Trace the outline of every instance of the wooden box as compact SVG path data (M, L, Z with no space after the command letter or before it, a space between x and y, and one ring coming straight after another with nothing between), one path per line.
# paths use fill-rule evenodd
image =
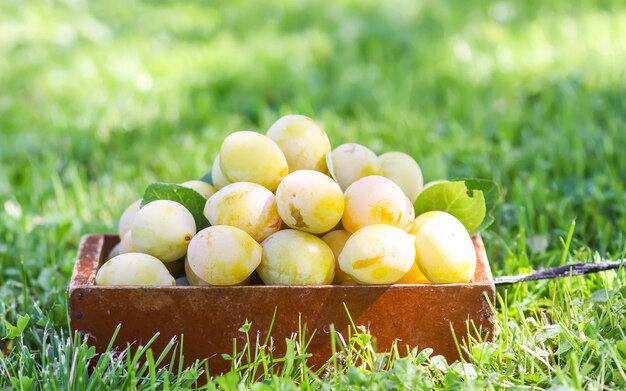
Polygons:
M450 361L460 356L452 333L461 344L468 332L467 321L472 321L484 340L493 340L494 318L490 303L495 303L495 286L480 236L473 238L477 259L477 268L472 284L456 284L304 286L264 286L260 285L224 287L129 287L95 286L95 273L113 246L120 240L116 235L93 234L82 238L69 290L71 330L83 332L99 352L105 351L119 323L121 328L114 344L118 349L145 344L159 331L159 336L152 347L159 352L174 337L184 336L184 355L186 363L208 357L211 374L227 371L230 364L221 357L222 353L232 353L233 338L239 339L237 346L243 347L245 335L237 330L247 321L253 323L250 332L254 337L259 330L263 341L276 310L275 319L271 334L276 343L276 358L285 347L285 340L298 330L300 318L309 332L316 331L308 350L313 355L308 362L313 366L320 366L331 356L330 323L345 337L350 324L346 307L355 324L368 327L379 351L387 350L396 340L399 347L409 346L423 348L430 347Z

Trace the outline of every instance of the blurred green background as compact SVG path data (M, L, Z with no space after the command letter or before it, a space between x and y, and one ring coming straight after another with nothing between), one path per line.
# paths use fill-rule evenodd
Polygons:
M503 239L488 243L496 264L508 255L505 248L522 229L530 237L542 236L537 243L559 248L558 235L564 235L573 219L577 219L576 239L602 253L622 251L626 226L626 125L626 44L626 4L622 2L565 1L493 2L358 1L316 2L284 1L265 2L119 1L3 1L0 23L0 200L20 205L27 230L42 224L71 224L73 235L91 231L113 231L119 213L153 180L177 182L199 177L209 169L223 136L241 128L265 131L281 114L303 113L323 124L334 146L347 141L364 143L377 152L400 150L411 154L421 164L426 180L471 176L492 178L501 184L506 194L492 233ZM29 254L13 250L10 258Z
M81 233L115 231L119 215L152 181L181 182L207 173L224 136L235 130L251 129L263 132L281 115L292 113L306 114L321 124L335 146L347 141L363 143L378 153L397 149L413 155L420 164L426 180L463 177L489 177L502 185L503 201L496 211L496 222L484 235L494 275L513 274L566 261L624 257L626 247L626 1L353 1L172 1L0 0L0 314L13 324L18 313L32 316L25 346L37 350L44 325L53 322L59 342L64 339L66 290ZM498 320L525 319L521 314L571 310L570 296L588 298L596 291L623 284L613 274L512 287ZM624 314L606 318L584 306L579 325L571 314L559 319L563 331L583 327L591 317L614 327L624 321ZM598 330L587 352L601 361L618 356L611 352L614 340L596 341ZM528 331L529 347L510 356L534 360L527 352L544 330L540 324ZM573 242L564 257L562 243L574 219ZM506 333L496 335L503 349L513 346ZM521 370L525 367L513 364L505 370ZM606 341L607 350L595 349Z

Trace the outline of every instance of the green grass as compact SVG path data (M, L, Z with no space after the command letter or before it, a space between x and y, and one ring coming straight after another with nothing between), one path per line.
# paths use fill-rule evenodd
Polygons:
M120 212L154 180L178 182L202 176L208 169L223 137L231 131L249 129L264 131L283 113L303 113L316 119L326 129L334 146L346 141L362 142L378 152L401 149L417 158L427 180L470 176L492 178L501 184L505 198L496 211L496 222L484 235L494 275L515 274L575 260L618 259L626 254L626 45L626 3L618 1L436 2L383 2L343 0L332 2L172 2L0 0L0 323L0 367L0 389L163 389L190 388L207 379L203 362L181 372L159 368L158 358L144 352L146 366L134 366L135 352L95 356L91 348L69 332L66 315L67 286L81 233L113 231ZM302 340L294 339L287 371L267 367L267 352L258 351L256 371L237 363L233 372L208 383L212 386L291 389L300 386L329 388L382 389L411 385L417 389L626 389L626 273L622 270L590 276L529 283L498 290L496 342L492 344L474 342L467 362L447 363L425 351L373 353L367 332L355 329L333 365L320 374L306 368ZM99 361L93 374L86 372L86 360ZM569 247L564 246L572 222L576 222ZM250 351L259 348L251 336Z

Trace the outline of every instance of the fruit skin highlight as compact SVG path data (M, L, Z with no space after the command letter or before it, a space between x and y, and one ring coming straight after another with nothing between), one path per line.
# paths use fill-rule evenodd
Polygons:
M287 161L279 146L270 138L262 134L250 131L240 131L229 134L223 142L219 154L220 158L219 165L224 176L231 182L253 182L261 185L274 192L281 181L289 172Z
M332 151L331 156L335 178L340 186L344 191L353 183L359 179L367 176L376 175L380 175L381 171L377 156L369 149L362 145L354 143L347 143L339 146Z
M381 175L390 179L399 186L410 200L411 203L414 203L423 187L423 176L420 168L417 162L409 155L401 152L390 152L382 154L378 158L381 170Z
M110 251L108 255L107 256L107 260L111 259L116 256L121 254L120 249L120 243L117 243Z
M405 212L402 217L401 224L400 222L399 227L404 229L404 230L408 232L408 231L413 225L415 218L415 210L413 204L408 197L404 197L406 198L406 207Z
M342 218L344 211L344 197L339 185L329 177L317 171L309 170L301 170L290 174L281 182L276 191L276 200L278 212L283 221L291 228L311 233L320 234L329 231L335 227Z
M190 286L209 286L210 284L203 280L195 274L189 265L188 258L186 257L184 262L184 266L185 276Z
M196 180L187 181L181 184L181 186L193 189L201 195L206 199L210 198L217 191L214 187L207 183L202 181Z
M249 182L237 182L224 187L207 200L204 210L204 215L212 225L229 225L242 229L253 237L257 242L261 242L267 237L280 229L282 222L277 209L276 198L272 192L260 185Z
M327 152L331 150L330 142L324 130L311 119L304 115L284 115L270 127L266 135L271 139L276 142L286 157L290 172L301 170L314 170L324 173L328 172L325 157Z
M377 224L385 224L397 226L403 228L408 222L405 217L409 213L406 198L400 187L390 180L381 176L369 176L360 179L350 185L344 194L345 200L345 209L342 221L343 226L345 230L352 233L368 225Z
M222 188L231 183L224 175L220 167L220 157L218 154L215 159L211 170L211 174L215 189L218 190Z
M118 244L118 255L121 254L133 252L137 252L132 237L132 231L128 231L121 239L119 243Z
M96 285L105 286L170 286L175 285L175 281L168 271L164 264L158 259L150 255L141 253L125 253L112 258L99 268L95 278Z
M335 258L335 276L333 280L333 284L342 284L350 282L353 282L352 278L347 274L340 269L338 262L339 256L351 234L344 230L338 229L327 233L320 238L331 248Z
M259 275L265 284L270 285L327 285L332 283L335 272L335 262L333 253L329 246L321 239L311 234L297 230L287 229L275 233L270 236L262 243L263 249L263 254L261 263L257 269Z
M223 286L240 284L248 278L261 263L262 247L250 235L238 228L225 225L216 225L204 229L196 234L189 245L187 259L190 270L201 280L211 285Z
M419 230L425 223L433 219L440 218L446 218L455 217L446 212L440 211L430 211L421 214L415 218L413 222L408 226L407 232L415 236Z
M381 224L367 226L355 232L347 241L339 257L339 263L340 269L349 275L356 281L363 284L392 284L401 279L411 268L415 259L414 237L397 227Z
M196 232L195 222L191 213L182 205L176 202L168 200L158 200L149 203L140 209L131 230L134 247L138 252L149 254L165 262L172 262L184 256L187 251L187 246Z
M433 283L469 283L474 276L476 265L476 253L469 233L460 221L450 214L443 212L428 212L417 217L413 228L415 235L416 264L426 277Z
M118 234L121 240L125 234L131 230L133 224L137 214L139 212L142 199L139 199L134 202L125 209L120 218L118 225Z

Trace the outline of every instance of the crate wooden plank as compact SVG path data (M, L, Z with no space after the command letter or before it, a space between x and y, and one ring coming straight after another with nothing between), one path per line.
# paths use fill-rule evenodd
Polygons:
M308 350L314 356L308 361L315 366L323 364L330 356L330 323L345 336L350 325L346 311L346 307L355 324L367 326L374 337L380 350L388 349L395 340L401 346L433 347L435 354L443 354L449 360L457 359L459 355L452 333L461 341L467 336L467 321L471 320L486 340L493 340L494 318L489 303L495 303L495 287L482 241L479 236L473 238L477 256L477 268L472 284L451 284L304 286L165 287L103 287L94 285L96 270L119 239L116 235L87 235L82 239L70 286L70 316L71 328L84 333L100 352L105 350L118 324L122 326L114 346L121 349L130 344L137 346L145 343L158 331L160 336L153 346L158 352L173 338L184 334L184 352L186 364L196 359L208 358L212 374L228 370L229 363L221 358L221 353L232 353L233 337L242 347L246 337L237 330L247 320L252 322L251 335L265 337L276 310L276 317L271 333L276 345L276 354L281 354L285 347L284 340L299 330L299 324L306 324L307 331L316 331Z

